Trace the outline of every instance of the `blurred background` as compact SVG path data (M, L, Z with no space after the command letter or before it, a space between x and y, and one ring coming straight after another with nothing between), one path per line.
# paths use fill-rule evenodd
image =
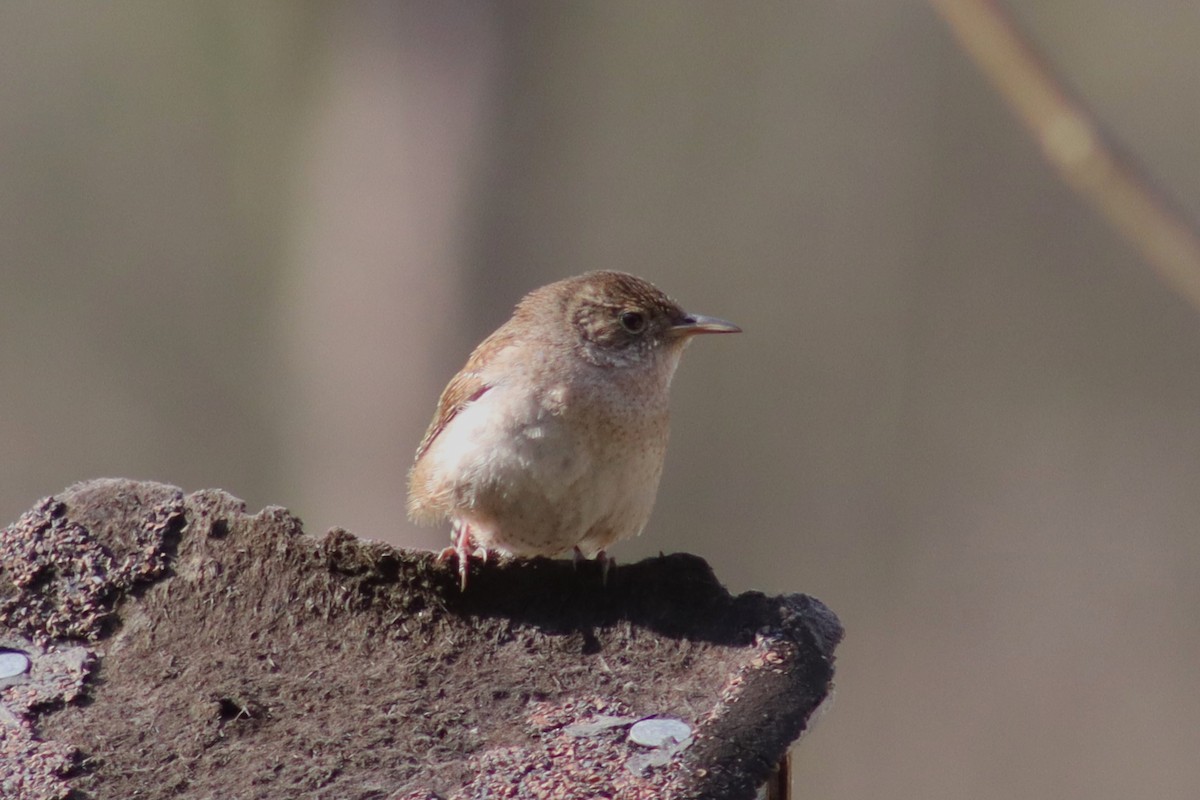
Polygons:
M332 525L406 546L442 547L447 531L413 529L404 518L405 473L444 383L528 289L585 270L614 267L650 278L690 309L738 321L745 334L695 343L675 380L673 440L656 512L643 538L616 548L618 562L681 549L703 555L732 589L813 593L837 610L849 632L839 653L837 702L796 751L796 787L803 798L1193 798L1200 776L1200 314L1160 283L1132 249L1065 188L932 11L920 2L365 2L227 2L4 2L0 13L0 519L11 522L38 499L82 478L124 476L230 490L251 505L287 505L318 535ZM1191 218L1200 217L1200 11L1194 3L1021 0L1009 5L1070 84Z

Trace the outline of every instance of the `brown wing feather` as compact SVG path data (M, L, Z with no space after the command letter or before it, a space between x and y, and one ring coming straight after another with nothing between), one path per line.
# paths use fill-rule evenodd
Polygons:
M465 369L454 376L441 395L436 413L417 450L415 460L419 461L441 432L458 413L470 403L482 396L490 387L483 380L479 373Z
M505 325L499 329L481 343L472 353L463 369L452 378L440 396L436 413L416 452L415 461L419 461L445 427L468 405L480 397L492 387L481 376L487 364L501 350L507 347L514 337Z

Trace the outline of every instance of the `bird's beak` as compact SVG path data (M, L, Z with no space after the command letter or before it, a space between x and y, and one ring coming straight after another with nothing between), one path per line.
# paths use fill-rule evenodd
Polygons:
M680 336L688 336L709 333L735 333L743 331L740 327L730 322L714 317L695 314L689 314L670 328L671 333Z

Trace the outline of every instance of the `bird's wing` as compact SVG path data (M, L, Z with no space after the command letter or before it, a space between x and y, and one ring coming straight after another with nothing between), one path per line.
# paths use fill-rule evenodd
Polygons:
M415 458L419 461L432 444L436 438L455 416L470 403L482 396L490 387L477 372L469 372L464 369L453 378L444 390L439 400L437 411L418 448Z
M485 368L501 351L510 345L514 336L503 326L482 342L472 353L463 369L453 377L441 394L435 415L416 452L415 461L419 461L442 431L461 411L488 391L493 386L484 376Z

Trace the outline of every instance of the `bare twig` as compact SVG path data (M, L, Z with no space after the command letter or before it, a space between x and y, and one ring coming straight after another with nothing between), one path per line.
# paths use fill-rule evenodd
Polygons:
M998 0L930 0L959 42L1041 144L1045 156L1074 190L1093 204L1143 255L1164 281L1196 308L1200 310L1200 237L1193 226L1131 163L1119 156L1087 109L1070 95Z

